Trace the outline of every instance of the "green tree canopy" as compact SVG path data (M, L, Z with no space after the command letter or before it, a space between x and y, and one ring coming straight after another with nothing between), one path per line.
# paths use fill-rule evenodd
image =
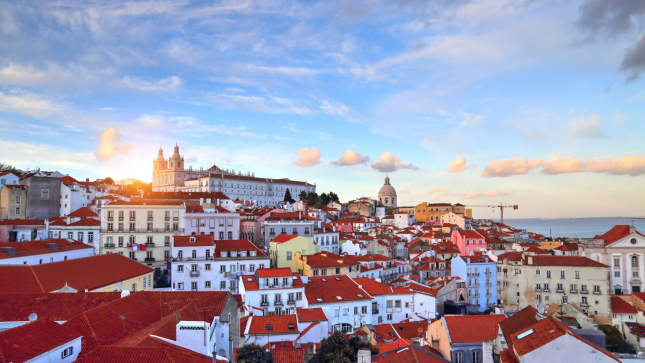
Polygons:
M309 361L308 363L350 363L354 361L347 358L353 354L346 341L342 333L337 331L321 341L321 346Z
M322 204L326 205L330 202L330 198L328 194L323 192L319 197L320 197Z
M247 344L238 350L237 363L273 363L272 351L267 351L260 346L254 343L250 344Z
M598 325L598 329L604 332L606 337L606 346L622 346L625 342L621 333L615 326L608 324L604 325Z
M287 188L285 194L283 201L288 202L292 204L296 202L295 201L292 197L289 188Z
M21 175L22 173L20 170L13 166L7 163L0 162L0 172L11 172L18 175Z
M298 196L300 201L305 201L307 198L307 192L303 190L303 191L300 192Z
M307 194L306 198L306 202L310 205L312 205L316 203L318 198L318 194L314 192L311 192Z
M330 201L339 202L339 198L337 194L333 192L330 192L328 195L330 199Z
M109 185L113 185L114 183L113 179L110 177L108 177L104 179L104 183Z

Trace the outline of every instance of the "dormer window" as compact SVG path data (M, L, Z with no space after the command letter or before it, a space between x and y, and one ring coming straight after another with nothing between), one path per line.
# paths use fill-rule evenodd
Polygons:
M237 257L237 251L232 251L230 252L231 256L232 257Z
M228 252L221 252L221 257L228 257Z
M190 237L189 240L191 242L196 242L196 237Z
M246 251L240 251L240 257L246 257L247 253Z
M257 252L255 251L250 251L250 255L251 257L255 257L257 254Z

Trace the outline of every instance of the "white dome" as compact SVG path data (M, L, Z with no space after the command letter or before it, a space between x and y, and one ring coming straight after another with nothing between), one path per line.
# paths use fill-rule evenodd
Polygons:
M390 184L390 180L388 176L385 177L385 184L380 188L378 196L379 200L384 206L389 207L396 207L396 199L397 195L396 191Z

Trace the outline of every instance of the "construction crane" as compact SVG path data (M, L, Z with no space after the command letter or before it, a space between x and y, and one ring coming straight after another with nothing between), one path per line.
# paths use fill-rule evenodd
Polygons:
M518 209L518 205L506 205L500 202L500 204L496 205L466 205L466 207L483 207L494 208L498 208L500 209L501 221L502 225L504 223L503 218L504 209L509 208L513 208L511 209L516 210Z

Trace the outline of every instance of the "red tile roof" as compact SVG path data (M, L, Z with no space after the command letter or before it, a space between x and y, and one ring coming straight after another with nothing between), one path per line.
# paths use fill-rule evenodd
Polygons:
M523 256L523 253L521 252L507 252L498 256L498 260L505 260L518 261L522 260Z
M68 251L86 249L93 249L93 247L80 242L75 242L74 240L62 239L52 239L48 240L25 241L21 242L0 242L0 259L21 257L26 256L31 256Z
M205 213L204 209L202 205L186 205L186 213Z
M271 240L271 242L282 243L289 241L297 237L299 237L298 235L280 234Z
M306 309L302 308L303 309L297 309L296 312L299 322L305 322L324 321L328 320L322 308L310 308Z
M257 251L256 257L267 257L267 255L258 248L258 247L248 240L219 240L215 242L215 257L221 257L221 252L242 251Z
M539 266L568 266L591 267L599 267L608 268L609 266L593 260L587 257L579 256L565 256L537 255L532 257L533 261L532 265ZM527 259L525 256L525 264Z
M499 326L503 333L506 341L508 345L512 348L513 344L513 340L511 338L512 335L516 333L527 329L534 324L538 322L537 315L538 313L536 309L531 306L526 307L505 320L500 322Z
M411 340L402 338L398 339L397 339L390 343L377 344L376 347L379 348L379 354L382 354L390 351L409 346L414 344Z
M51 292L59 290L67 285L79 291L84 291L87 287L90 291L98 289L153 272L152 268L148 267L119 254L108 254L37 265L6 265L0 266L0 283L5 293L20 293Z
M402 338L413 340L419 338L424 338L428 329L428 320L421 320L421 321L392 324L398 335Z
M500 352L500 357L501 363L520 363L512 349L507 349Z
M560 246L555 248L556 249L562 251L576 251L579 249L578 246L579 245L564 245L564 244Z
M80 220L69 224L67 225L70 226L95 226L100 227L102 223L98 220L93 218L84 218Z
M525 252L531 252L537 254L546 254L550 255L551 253L538 247L532 246L531 247L524 251ZM577 248L576 249L577 251Z
M95 292L89 293L80 292L76 293L4 293L0 294L0 322L17 321L27 321L30 314L35 312L39 317L46 317L54 321L63 322L68 320L83 312L121 298L121 292Z
M276 277L292 276L293 274L290 268L266 268L262 269L258 269L256 270L259 278Z
M304 363L304 357L305 349L272 349L273 363Z
M489 315L446 315L443 317L452 343L478 343L487 340L493 339L497 336L499 323L507 318L505 315L497 314Z
M483 239L484 237L476 231L474 230L458 230L454 231L457 232L462 238L473 239Z
M8 219L6 220L2 220L0 221L0 225L6 225L23 226L21 225L30 226L43 226L45 225L44 221L40 220L30 219Z
M189 235L179 236L177 235L173 236L173 247L194 247L198 246L209 247L214 247L214 239L213 235L209 234L205 234L203 235Z
M82 207L67 215L69 217L99 217L99 215L90 209L86 207Z
M644 325L637 323L629 322L625 322L629 329L632 334L637 336L638 337L645 337L645 325Z
M150 337L136 347L108 346L102 346L89 352L84 352L75 363L139 363L144 362L167 363L213 363L213 357L206 356L153 337Z
M609 245L629 235L630 233L630 225L616 225L606 233L602 235L597 235L593 238L597 238L605 240L605 245ZM640 232L636 231L638 235L645 237L645 235L641 234Z
M398 348L372 357L371 360L374 363L408 363L412 362L417 363L439 363L450 362L434 354L430 351L419 347L415 345L411 345L403 348Z
M611 312L614 314L637 314L638 310L633 306L618 296L611 296Z
M107 205L105 207L121 206L152 205L159 205L178 206L182 206L183 202L160 201L129 201L131 202L118 200Z
M254 316L249 319L250 325L248 332L250 334L258 334L262 335L273 334L299 334L297 318L296 314L290 314L288 315L258 316Z
M0 348L6 362L21 363L29 360L75 340L82 336L48 319L41 318L33 322L0 332Z
M354 281L365 291L372 296L390 294L412 294L413 292L408 289L402 288L392 287L371 279L369 278L355 278Z
M371 296L364 290L358 287L358 284L346 275L335 275L337 276L315 277L309 277L309 282L305 284L305 295L309 304L336 303L341 303L344 301L371 300Z

